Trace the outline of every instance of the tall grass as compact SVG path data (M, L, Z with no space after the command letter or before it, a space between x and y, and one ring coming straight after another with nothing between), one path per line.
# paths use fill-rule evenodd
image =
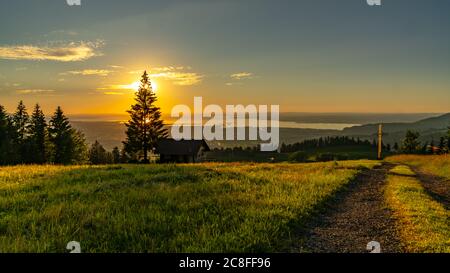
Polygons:
M450 230L449 219L450 213L439 203L435 201L429 196L428 196L418 180L413 177L408 177L402 171L401 176L392 174L388 176L388 184L386 190L386 196L388 204L394 211L399 223L400 231L405 248L409 252L415 252L419 253L430 252L435 252L450 253ZM402 168L404 171L407 167Z
M156 165L144 166L130 165L95 167L24 166L0 168L0 252L64 252L68 241L80 241L83 252L271 252L283 249L292 227L307 219L327 199L348 183L364 167L372 167L376 164L367 160L341 163L289 164L213 164L191 165Z

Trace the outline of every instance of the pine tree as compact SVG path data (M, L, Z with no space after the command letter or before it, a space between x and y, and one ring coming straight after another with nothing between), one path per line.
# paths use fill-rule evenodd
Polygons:
M15 136L15 131L10 116L6 112L3 106L0 104L0 165L4 165L15 164L17 161L18 156L17 151L14 140Z
M157 98L153 91L149 77L146 70L142 76L140 87L135 97L136 104L132 105L131 110L127 111L130 115L130 120L126 123L127 131L126 130L127 137L126 141L123 143L126 151L131 154L143 155L143 163L149 162L148 157L148 152L155 148L158 140L167 137L167 130L164 126L161 116L160 108L155 105Z
M103 146L97 141L95 141L94 145L93 143L89 151L89 160L91 164L97 165L102 164L106 164L107 162L107 153Z
M112 160L114 164L118 164L121 163L121 157L120 152L118 147L114 147L112 151Z
M450 127L448 127L447 136L446 136L447 152L448 154L450 151Z
M47 126L44 113L43 112L37 103L33 112L31 118L29 130L30 134L30 140L32 151L31 157L32 159L32 163L42 164L47 161Z
M125 149L126 148L123 148L120 153L120 163L128 163L130 162L130 158Z
M30 119L23 101L20 101L15 112L12 117L12 122L15 133L13 137L15 145L18 149L18 157L20 163L30 163L30 146L28 141L29 123Z
M439 145L438 149L439 147L439 154L444 154L446 149L446 142L445 137L441 137L440 140Z
M12 117L13 125L17 133L16 137L19 144L23 144L24 143L27 136L29 123L29 116L26 108L22 101L20 101L16 111Z
M395 152L398 152L399 150L399 146L397 142L395 142L394 147Z
M433 139L432 139L429 146L428 145L426 153L429 154L434 154L434 150L435 144Z
M71 161L72 164L87 164L88 162L88 150L85 136L82 131L73 129L71 129L72 148Z
M418 151L420 144L421 143L417 140L420 136L421 135L417 132L414 132L409 130L406 132L406 136L403 142L402 150L406 153L415 153Z
M73 153L74 155L74 149L73 130L70 124L68 118L64 114L61 108L58 107L51 119L49 129L48 127L49 139L53 146L53 162L57 164L68 164L72 163Z

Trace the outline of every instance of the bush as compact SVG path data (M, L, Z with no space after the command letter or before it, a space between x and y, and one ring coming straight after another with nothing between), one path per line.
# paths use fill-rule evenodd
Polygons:
M330 153L321 153L316 156L316 161L324 162L333 161L337 159L338 155Z
M288 158L288 161L293 162L297 162L301 163L302 162L306 162L308 158L308 154L302 151L298 151L298 152L291 153Z

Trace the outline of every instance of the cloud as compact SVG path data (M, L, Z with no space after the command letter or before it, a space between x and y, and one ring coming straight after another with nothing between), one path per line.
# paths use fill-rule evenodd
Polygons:
M228 82L224 85L229 86L233 86L242 85L242 83L232 82Z
M127 84L122 85L119 84L115 85L109 85L105 87L100 87L96 89L98 90L132 90L134 85L130 84L125 85Z
M183 86L190 86L198 84L201 82L204 76L196 73L171 72L162 72L164 73L150 74L149 77L152 78L159 78L171 81L176 85Z
M249 72L241 72L237 73L230 75L231 78L235 80L241 80L252 79L254 76L254 74Z
M51 61L70 62L86 60L96 56L101 56L102 54L97 51L103 44L103 42L90 43L82 42L77 43L70 43L65 45L53 46L40 46L30 45L8 46L0 46L0 59L15 60L21 60L42 61L46 60Z
M22 85L23 84L17 83L13 83L5 82L3 85L7 87L18 87Z
M57 30L53 31L45 35L46 37L56 35L60 35L75 36L79 35L78 32L70 30Z
M155 74L163 72L170 72L187 70L191 70L191 68L190 66L186 67L180 66L167 66L163 67L153 67L149 69L143 69L130 71L129 74L142 74L145 70L150 74Z
M25 89L21 90L17 90L17 93L20 94L30 95L43 94L51 94L55 92L54 90L42 89Z
M112 70L100 69L84 69L86 70L74 71L70 71L62 73L59 74L62 75L73 75L92 76L100 76L105 77L109 75L110 73L114 73L113 72Z
M117 84L119 85L110 85L103 87L96 88L98 89L96 90L103 91L104 96L105 95L121 95L130 94L129 91L131 90L135 90L136 86L135 88L134 84L121 85Z
M147 71L151 79L157 79L157 78L169 81L176 85L183 86L189 86L196 85L200 83L205 76L194 72L186 72L186 70L190 70L193 68L189 67L177 66L168 66L166 67L154 67ZM128 72L131 74L142 74L144 70L136 70Z
M103 94L108 95L123 95L126 93L121 92L107 91L108 92L104 92Z

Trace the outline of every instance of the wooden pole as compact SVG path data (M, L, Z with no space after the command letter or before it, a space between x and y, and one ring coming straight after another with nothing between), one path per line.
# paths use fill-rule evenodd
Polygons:
M379 125L378 136L378 160L381 160L382 158L382 138L383 134L382 129L382 124Z

